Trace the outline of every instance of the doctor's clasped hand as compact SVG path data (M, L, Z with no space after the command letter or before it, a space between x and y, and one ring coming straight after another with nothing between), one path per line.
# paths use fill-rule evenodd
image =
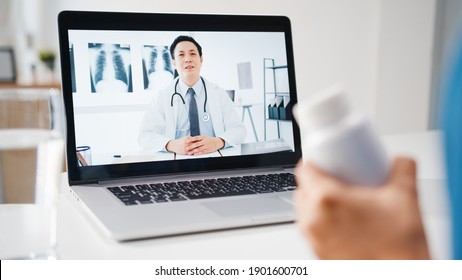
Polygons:
M175 139L168 142L166 148L167 151L174 152L178 154L198 155L203 154L210 153L218 150L224 147L225 143L222 139L218 137L200 136L186 136L179 139Z
M186 155L199 155L214 152L220 149L241 144L246 138L246 129L239 117L230 98L225 90L200 76L203 59L202 54L202 47L190 36L178 36L169 48L172 59L172 63L179 75L170 85L163 89L154 97L149 109L144 116L138 140L143 149L148 150L171 152Z

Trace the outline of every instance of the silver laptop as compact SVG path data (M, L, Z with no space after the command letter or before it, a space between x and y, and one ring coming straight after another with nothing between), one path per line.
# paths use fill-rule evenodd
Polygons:
M293 169L301 154L299 130L291 114L291 108L297 101L290 20L282 16L213 15L130 13L63 11L58 17L62 81L67 123L67 159L69 184L74 196L110 237L120 241L287 222L294 221L292 194L295 188ZM199 101L197 108L204 122L212 122L212 138L221 135L214 123L221 118L231 118L243 131L238 138L225 138L224 148L200 155L168 152L163 144L159 146L148 141L140 141L141 132L153 123L146 115L165 116L189 111L180 93L181 85L176 84L180 78L170 55L171 43L179 36L188 36L201 45L203 58L200 76L205 80L199 87L200 91L208 91L203 104ZM166 121L154 121L166 133L161 138L169 137L167 131L174 130L174 138L181 132L180 122L173 123ZM163 114L154 106L166 97L168 101ZM219 111L222 107L213 105L218 97L227 109L226 115ZM223 121L222 130L227 131L232 126ZM225 91L234 90L234 101Z

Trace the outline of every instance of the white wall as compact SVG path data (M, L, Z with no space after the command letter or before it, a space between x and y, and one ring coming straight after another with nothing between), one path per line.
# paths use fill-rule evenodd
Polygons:
M354 107L374 120L380 132L386 134L426 129L429 102L431 57L435 0L301 0L235 0L231 1L203 0L194 1L186 0L167 1L151 0L116 1L110 0L41 0L48 3L47 9L43 9L44 21L48 27L42 30L43 39L57 46L56 16L59 10L68 9L125 11L209 13L271 14L287 15L292 22L297 84L300 100L333 83L343 83L349 91Z
M436 4L436 0L388 0L382 2L380 11L381 21L378 52L376 104L376 122L380 132L384 134L427 130L432 86L432 79L433 45Z
M8 45L11 40L12 33L10 17L11 12L10 14L11 9L10 6L11 5L9 1L0 1L0 27L1 25L0 32L0 46Z

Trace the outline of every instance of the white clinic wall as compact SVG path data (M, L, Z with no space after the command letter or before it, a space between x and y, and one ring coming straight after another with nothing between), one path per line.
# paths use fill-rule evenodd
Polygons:
M424 130L428 121L428 104L430 96L430 84L431 55L433 28L434 0L308 0L304 1L296 0L235 0L231 1L203 0L194 1L186 0L167 1L151 0L115 1L108 0L41 0L48 3L48 7L43 12L46 29L41 37L44 42L51 42L57 47L56 15L60 10L69 9L121 11L208 13L271 14L284 15L290 17L292 23L294 50L298 93L301 100L321 89L334 83L342 83L349 91L354 108L370 117L381 134L388 134Z
M2 26L2 28L0 28L0 46L8 45L11 41L12 35L12 30L10 14L11 14L11 5L9 1L0 1L0 26Z
M376 123L381 134L400 133L411 131L421 131L427 129L429 122L430 104L432 88L432 76L436 6L436 0L388 0L382 2L380 11L381 23L379 30L379 38L377 72L376 111Z

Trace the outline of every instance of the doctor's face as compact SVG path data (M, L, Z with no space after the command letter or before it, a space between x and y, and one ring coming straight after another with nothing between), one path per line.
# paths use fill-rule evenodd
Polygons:
M202 64L203 59L199 54L197 47L192 42L186 41L182 41L175 46L174 53L174 57L173 64L178 72L180 77L187 85L191 86L196 83L199 79L200 75L200 71Z

